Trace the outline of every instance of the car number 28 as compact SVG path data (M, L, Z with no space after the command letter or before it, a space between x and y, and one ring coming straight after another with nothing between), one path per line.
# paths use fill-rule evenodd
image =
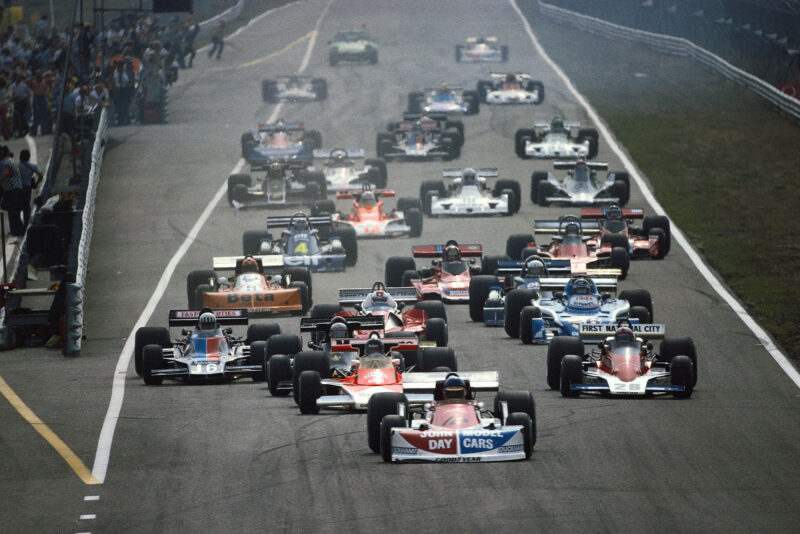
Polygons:
M613 386L613 390L616 392L640 392L642 387L641 384L633 382L635 383L615 383Z

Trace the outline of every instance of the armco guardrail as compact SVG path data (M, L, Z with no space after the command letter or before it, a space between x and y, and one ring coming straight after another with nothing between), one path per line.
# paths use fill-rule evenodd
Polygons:
M734 66L723 59L685 39L661 34L657 34L615 24L539 1L539 12L550 19L575 26L582 30L609 38L633 42L643 43L661 52L692 57L699 62L715 70L727 78L742 84L786 113L800 120L800 101L782 92L765 81Z
M77 242L77 253L75 259L70 258L70 264L74 261L76 265L69 265L70 269L75 268L74 282L63 281L66 285L64 344L64 356L77 356L81 350L83 331L83 299L92 233L96 194L108 131L108 114L105 107L101 112L96 132L91 158L91 165L80 217L80 236Z

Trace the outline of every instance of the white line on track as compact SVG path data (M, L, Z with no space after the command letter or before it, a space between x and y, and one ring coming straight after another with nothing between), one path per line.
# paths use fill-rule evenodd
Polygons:
M124 398L126 376L133 350L136 330L146 325L163 295L178 265L210 216L212 211L227 191L227 180L219 188L165 268L149 300L127 338L117 362L112 383L112 394L100 434L92 472L93 476L102 483L106 477L114 434ZM320 26L333 0L330 0L325 6L316 22L313 34L297 73L301 73L307 68ZM284 106L279 102L266 122L274 122ZM229 174L237 174L245 164L245 159L240 159Z
M690 244L680 229L672 224L672 233L697 269L717 293L732 309L736 314L753 333L762 345L791 380L800 388L800 373L782 352L776 346L767 333L745 309L734 296L720 281ZM578 91L560 67L549 57L536 38L527 20L514 0L508 0L511 6L519 16L532 43L540 55L562 80L570 92L585 109L607 141L609 146L622 162L629 174L633 177L647 201L658 215L667 215L665 210L656 199L632 162L623 151L610 130L591 105Z

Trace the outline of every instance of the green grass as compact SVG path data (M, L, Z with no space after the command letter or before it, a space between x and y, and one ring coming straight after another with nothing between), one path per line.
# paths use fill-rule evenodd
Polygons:
M797 181L800 170L800 124L782 116L752 92L722 78L689 59L658 54L646 47L608 40L539 18L533 26L544 48L595 107L650 180L662 205L760 322L796 362L800 362L800 192Z

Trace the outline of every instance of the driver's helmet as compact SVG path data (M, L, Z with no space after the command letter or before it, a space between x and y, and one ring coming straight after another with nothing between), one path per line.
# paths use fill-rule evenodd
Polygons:
M571 289L570 293L573 295L590 295L592 292L592 290L590 282L584 278L576 278L570 282Z
M581 169L586 167L586 162L585 157L581 156L577 158L576 164L576 168Z
M577 237L581 235L580 227L576 222L571 222L566 224L564 228L564 232L565 236Z
M511 73L507 73L505 76L504 81L508 83L514 81L514 75Z
M616 330L614 336L615 341L620 342L632 342L635 338L633 330L627 326L619 326Z
M527 277L538 277L546 274L547 270L545 265L542 260L538 258L529 260L525 267L525 273Z
M454 376L450 376L445 380L443 390L443 395L445 399L466 399L466 386L464 380L458 376Z
M447 83L446 82L442 82L440 85L439 89L436 91L439 93L448 93L449 91L449 87Z
M251 256L243 258L241 265L241 273L258 273L259 269L257 260Z
M371 306L384 306L388 305L388 294L383 290L379 289L372 292L371 297Z
M564 129L564 122L562 118L558 117L554 117L551 122L550 127L553 130L559 130Z
M349 333L348 326L345 319L341 317L334 317L331 322L329 329L329 337L332 339L343 339L348 337Z
M368 339L365 345L365 349L364 354L369 355L375 354L376 355L384 355L384 346L383 341L377 337L373 337Z
M476 171L472 168L465 168L462 174L462 185L475 185L477 182L477 175Z
M282 165L278 162L272 162L268 167L267 172L267 176L272 179L277 178L281 178L283 173L282 172Z
M308 220L304 217L298 217L294 219L293 226L293 230L304 231L309 229Z
M458 246L451 244L444 248L443 254L443 261L459 261L461 258L461 254Z
M217 321L215 316L213 312L205 312L200 315L198 322L198 330L213 330L217 328Z
M366 191L360 196L359 204L363 206L373 206L377 204L377 200L374 193L370 191Z
M622 210L618 205L612 204L607 208L606 212L606 216L608 220L622 220Z
M337 151L332 154L332 159L338 162L344 161L346 158L346 152L342 151Z

